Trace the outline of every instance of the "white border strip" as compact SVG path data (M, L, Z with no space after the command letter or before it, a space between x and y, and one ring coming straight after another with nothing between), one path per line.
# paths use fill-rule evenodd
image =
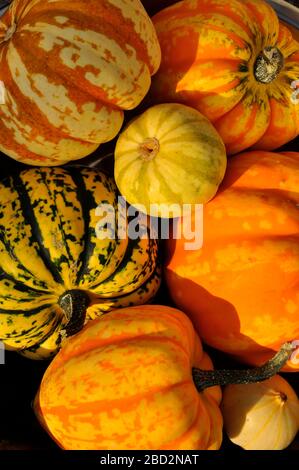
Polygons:
M299 8L289 3L284 0L266 0L276 11L279 17L286 22L294 26L299 29ZM0 18L8 8L9 0L6 0L8 4L4 7L1 7L1 3L6 3L0 0Z

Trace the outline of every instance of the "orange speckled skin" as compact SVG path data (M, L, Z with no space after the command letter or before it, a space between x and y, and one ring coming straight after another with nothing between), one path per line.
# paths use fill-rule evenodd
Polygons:
M184 240L169 240L168 245L168 259L165 273L170 292L177 306L188 313L202 339L210 345L233 355L250 364L260 364L271 357L285 341L299 340L299 153L278 154L260 151L254 151L230 158L225 179L216 197L204 207L203 247L196 251L184 251ZM287 370L299 371L299 364L288 360Z
M62 448L71 450L84 449L92 450L127 449L219 449L222 438L222 418L219 408L221 393L220 387L213 387L201 393L197 391L192 378L192 367L212 369L212 362L202 349L201 343L189 319L181 312L170 307L146 305L141 307L121 309L89 323L80 333L69 339L50 365L45 374L35 401L35 410L42 424Z

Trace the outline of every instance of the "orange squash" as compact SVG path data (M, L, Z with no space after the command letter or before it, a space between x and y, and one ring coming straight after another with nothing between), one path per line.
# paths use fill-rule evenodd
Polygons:
M184 238L167 242L168 255L166 277L171 295L177 305L190 315L198 332L205 342L214 347L231 354L248 363L259 364L274 353L283 341L299 340L299 153L278 154L256 150L229 159L227 173L216 197L204 206L203 223L203 247L195 251L186 251ZM299 361L288 361L288 369L299 371Z
M276 373L288 357L293 348L291 344L284 345L275 358L261 368L248 371L213 371L211 361L203 349L190 321L181 311L165 306L147 305L118 310L91 322L78 334L66 340L64 346L47 369L35 401L35 410L42 424L62 448L69 449L149 449L219 449L222 438L222 418L219 408L221 393L218 385L263 380Z
M147 94L151 81L151 75L159 68L161 52L154 27L139 0L60 0L48 2L43 0L13 0L8 10L0 20L1 84L0 97L4 93L4 101L0 106L0 151L27 164L48 165L57 165L80 158L91 153L102 143L114 138L122 126L124 110L134 109Z
M142 3L149 15L151 16L158 11L159 11L164 8L173 4L176 3L176 0L141 0Z
M296 82L299 78L299 46L288 29L280 23L274 10L262 0L183 0L161 11L153 17L162 51L162 61L160 69L153 82L152 95L152 102L165 102L172 101L181 102L197 109L209 118L223 139L229 154L234 154L252 146L260 150L271 150L277 148L297 136L299 132L299 108L296 90Z

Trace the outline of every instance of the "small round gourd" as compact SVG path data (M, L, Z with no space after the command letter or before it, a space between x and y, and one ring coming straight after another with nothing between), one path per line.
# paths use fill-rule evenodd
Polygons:
M199 112L187 106L172 103L153 106L131 122L118 138L115 151L115 180L120 191L130 204L137 206L150 215L168 218L182 215L184 205L204 204L215 195L224 176L226 167L226 154L224 145L220 137L210 122Z

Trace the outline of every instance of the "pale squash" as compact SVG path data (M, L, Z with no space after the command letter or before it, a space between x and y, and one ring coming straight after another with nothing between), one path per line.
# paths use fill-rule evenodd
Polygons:
M285 379L277 375L263 382L243 385L229 385L225 387L221 407L224 419L224 423L225 429L231 441L245 449L250 450L281 450L287 447L293 440L299 430L299 400L294 390Z
M179 104L168 103L155 106L150 108L130 123L119 137L115 149L115 180L120 191L130 204L141 207L149 215L164 217L175 217L182 214L184 204L188 205L201 204L205 203L215 195L224 176L226 167L226 154L224 145L220 137L210 122L200 113L192 108Z

